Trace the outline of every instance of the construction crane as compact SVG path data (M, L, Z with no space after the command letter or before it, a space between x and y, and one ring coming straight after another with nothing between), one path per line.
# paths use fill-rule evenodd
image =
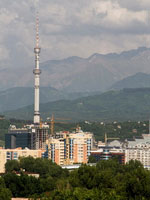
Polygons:
M51 120L49 121L51 122L47 122L50 124L50 132L53 137L54 135L54 127L55 123L60 123L67 124L67 122L59 121L54 121L57 120L69 120L71 119L59 118L54 118L54 114L53 113L51 118L46 118Z
M105 147L107 144L108 140L112 140L116 139L117 140L121 138L113 138L107 137L107 133L105 133Z
M54 116L53 113L50 121L50 132L53 137L54 133Z
M42 123L42 118L40 116L40 129L42 129L43 121Z

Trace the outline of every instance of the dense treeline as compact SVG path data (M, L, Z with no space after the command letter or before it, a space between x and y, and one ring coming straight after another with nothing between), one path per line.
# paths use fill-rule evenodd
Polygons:
M2 178L4 181L6 186L11 192L13 197L23 197L40 196L46 192L49 192L55 190L56 186L56 184L59 180L67 178L69 174L68 170L63 169L59 166L52 162L51 160L38 158L34 159L33 157L28 157L26 158L20 158L19 161L15 160L8 161L5 166L6 172L6 173ZM41 177L37 178L33 176L29 176L28 177L27 172L29 173L30 172L34 174L39 174L40 176ZM17 176L19 172L20 176Z
M26 158L21 158L19 162L17 161L9 161L6 165L6 169L7 173L2 177L0 179L0 200L9 200L12 193L12 197L31 197L35 199L38 198L45 200L145 200L150 199L150 171L144 169L142 165L137 161L132 161L125 165L121 165L115 160L102 161L98 162L96 166L91 166L83 165L79 168L69 173L68 171L63 169L50 161L45 159L34 159L30 157ZM27 176L24 171L39 173L41 177L37 178L31 176ZM21 173L20 177L14 173L15 170Z
M106 132L109 138L110 137L116 137L123 141L126 139L133 139L134 137L138 137L142 135L144 132L144 134L148 134L149 132L149 122L147 121L139 122L141 121L135 122L130 121L126 122L116 122L117 121L108 123L102 122L82 122L74 124L59 124L58 128L60 128L57 130L68 130L73 131L73 128L77 127L78 124L82 129L84 131L86 131L94 133L95 139L98 140L103 140L104 142L104 136Z

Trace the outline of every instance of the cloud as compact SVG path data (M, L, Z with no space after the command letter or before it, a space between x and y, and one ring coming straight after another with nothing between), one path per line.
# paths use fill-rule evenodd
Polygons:
M118 52L141 46L149 46L150 42L150 1L148 0L99 0L78 0L74 1L62 0L12 0L0 0L1 5L0 12L0 61L7 60L12 67L25 67L33 64L34 58L33 48L35 44L35 14L37 10L39 10L40 22L40 44L42 48L41 57L41 62L50 59L58 59L74 55L87 57L96 52L99 53L103 53Z
M2 61L7 60L9 56L9 52L8 49L5 48L5 46L1 45L0 50L0 60Z
M95 1L95 2L88 5L88 7L83 8L83 9L78 15L79 18L83 24L85 23L91 25L95 25L100 26L104 28L106 27L113 28L113 27L118 29L119 28L125 27L126 28L130 27L132 25L133 27L135 23L142 24L146 25L148 22L148 12L145 10L137 11L133 11L129 10L126 8L121 7L118 2L116 2L104 0L105 1Z
M121 6L131 10L148 10L149 12L150 6L150 1L148 0L136 0L132 1L128 0L122 1L123 0L118 0L117 1ZM117 0L115 0L113 0L115 1Z

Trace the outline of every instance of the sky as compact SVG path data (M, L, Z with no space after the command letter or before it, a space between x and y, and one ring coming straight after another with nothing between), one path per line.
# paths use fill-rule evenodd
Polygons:
M150 47L150 0L0 0L0 69L7 67L24 67L33 64L33 60L34 56L33 49L35 45L35 19L36 11L39 10L40 24L40 45L42 49L41 56L41 62L53 59L62 59L71 56L89 57L91 55L95 53L108 54L106 53L116 52L118 53L125 50L134 49L143 46Z

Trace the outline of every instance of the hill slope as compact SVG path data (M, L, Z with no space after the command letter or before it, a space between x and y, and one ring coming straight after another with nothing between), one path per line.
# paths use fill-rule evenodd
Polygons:
M117 82L114 84L113 85L113 86L109 89L114 90L112 89L119 90L126 88L145 88L149 87L150 89L150 75L148 74L143 73L139 72L132 76L130 76L122 80Z
M3 112L9 110L15 110L19 108L33 104L34 100L34 88L28 87L15 87L17 88L13 88L3 91L0 92L0 112ZM40 102L43 103L55 101L62 99L74 99L85 96L92 95L89 93L66 93L59 91L54 88L50 87L41 87L40 90Z
M42 117L43 118L49 117L53 113L58 117L63 117L70 118L74 121L88 120L95 121L102 121L100 120L108 121L119 120L117 121L132 120L142 120L149 119L150 115L150 88L144 88L142 89L126 89L119 91L112 91L108 92L98 95L86 97L71 101L65 100L47 103L45 104L41 104L40 108ZM8 117L14 117L24 119L32 119L33 115L33 106L29 106L24 108L16 110L16 111L4 113Z

